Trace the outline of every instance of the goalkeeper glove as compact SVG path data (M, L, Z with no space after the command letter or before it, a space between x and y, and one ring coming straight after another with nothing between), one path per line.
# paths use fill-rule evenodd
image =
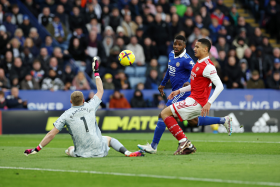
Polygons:
M95 77L100 77L99 72L99 66L98 62L97 57L94 57L92 60L92 69L94 72Z
M24 153L27 157L29 154L35 154L40 151L43 147L39 144L35 149L26 149Z

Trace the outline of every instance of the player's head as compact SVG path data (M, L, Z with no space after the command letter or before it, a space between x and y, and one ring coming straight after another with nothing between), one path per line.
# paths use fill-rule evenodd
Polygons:
M211 44L210 40L209 40L205 38L201 38L203 39L199 39L196 43L194 49L194 53L196 57L200 59L201 58L203 58L209 55L209 52L211 48Z
M186 46L186 39L185 37L181 35L177 35L174 40L173 48L175 56L177 56L181 54L184 50Z
M71 97L70 104L71 102L73 106L79 106L83 104L84 102L84 97L82 92L78 91L74 91L71 95Z

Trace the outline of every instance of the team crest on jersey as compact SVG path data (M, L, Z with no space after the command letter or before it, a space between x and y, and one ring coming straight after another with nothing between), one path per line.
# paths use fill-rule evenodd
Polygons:
M179 67L180 65L179 61L178 63L177 61L176 66Z
M197 67L196 70L197 72L199 69L199 67Z
M171 61L170 59L169 62Z

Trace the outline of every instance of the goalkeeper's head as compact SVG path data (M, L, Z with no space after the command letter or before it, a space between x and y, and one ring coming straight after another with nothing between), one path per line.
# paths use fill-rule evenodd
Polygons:
M71 97L70 104L71 102L73 106L79 106L83 104L84 102L84 97L82 92L78 91L74 91L71 95Z

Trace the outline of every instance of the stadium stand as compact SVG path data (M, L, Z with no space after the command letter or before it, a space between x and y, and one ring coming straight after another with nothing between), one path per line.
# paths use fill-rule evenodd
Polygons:
M135 89L138 83L144 83L147 89L156 89L153 85L162 79L162 75L166 73L169 53L172 49L174 35L181 34L187 38L187 45L186 50L196 62L192 49L197 39L205 37L211 39L213 45L211 51L211 57L226 88L231 89L267 88L279 89L280 53L280 22L280 4L279 0L253 1L218 0L214 1L210 0L201 1L197 0L186 1L182 0L156 0L152 1L138 0L123 1L89 0L84 1L74 0L2 0L0 4L0 86L2 91L7 92L13 87L21 89L35 89L34 85L36 81L36 88L43 89L42 84L45 78L52 80L58 78L64 83L58 89L65 90L77 90L68 77L74 76L82 70L91 89L95 89L91 68L91 60L92 56L98 56L101 64L100 73L103 78L108 72L113 80L107 88L124 89ZM132 50L138 57L132 67L122 67L118 62L118 54L125 49ZM156 78L151 78L149 73L153 70L157 70ZM120 70L127 75L120 79L118 75ZM49 77L50 70L55 70L55 77ZM71 76L65 71L67 66L71 68ZM263 82L263 86L255 86L256 82ZM258 74L259 78L253 76Z

